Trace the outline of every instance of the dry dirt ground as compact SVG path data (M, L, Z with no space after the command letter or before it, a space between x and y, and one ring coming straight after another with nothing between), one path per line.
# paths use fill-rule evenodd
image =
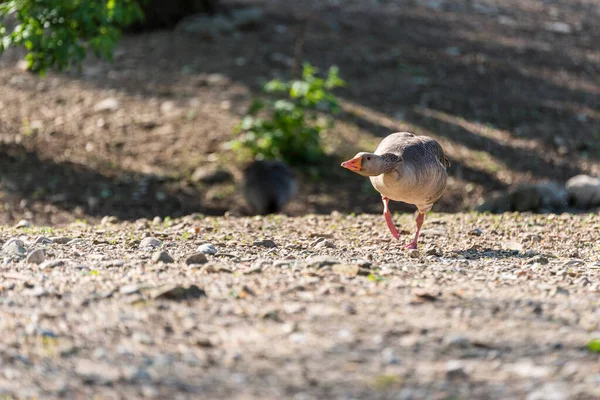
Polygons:
M420 252L408 254L402 247L414 225L411 215L394 216L399 226L406 231L400 244L392 240L381 216L332 214L327 216L230 218L194 215L179 219L119 223L108 219L96 226L79 222L59 228L36 227L0 228L4 262L0 268L0 393L8 398L89 398L366 399L600 399L600 353L591 352L587 343L600 337L600 248L597 241L598 215L528 215L428 214ZM162 250L164 263L152 261ZM200 248L212 255L197 255Z
M448 192L436 206L436 211L467 211L490 192L517 183L550 179L563 181L579 173L600 174L599 120L600 94L600 7L596 0L561 0L545 2L534 0L437 0L249 1L223 2L230 7L261 6L266 18L255 29L209 38L166 31L127 36L121 43L113 65L90 60L80 73L50 74L43 80L18 69L19 55L13 52L0 56L0 178L1 205L0 222L13 224L25 216L42 225L114 215L127 219L179 216L197 212L216 216L242 205L234 182L211 185L193 182L195 168L221 165L235 172L240 168L222 148L250 100L264 82L275 77L288 77L297 33L308 19L303 58L322 69L337 63L348 86L337 93L345 104L336 129L324 139L333 157L322 182L304 180L300 195L288 210L291 214L343 212L380 212L380 201L366 180L340 169L338 161L351 157L358 150L373 150L381 137L401 129L431 135L443 144L453 165ZM108 98L119 101L102 110L95 107Z

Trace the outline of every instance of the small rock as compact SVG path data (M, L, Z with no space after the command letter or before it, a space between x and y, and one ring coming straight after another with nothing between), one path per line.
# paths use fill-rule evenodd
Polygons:
M316 249L330 248L334 248L336 247L335 244L327 240L323 240L319 242L313 247Z
M202 289L195 285L191 285L187 287L182 286L178 285L169 285L158 289L151 295L155 299L161 299L178 301L182 300L191 299L197 299L203 297L207 297L206 292Z
M541 242L542 238L542 236L537 234L529 234L525 237L525 241L528 241L533 243L537 243Z
M167 263L173 263L174 259L170 256L168 252L164 251L158 251L153 254L152 258L152 262L155 263L160 263L158 262Z
M139 293L141 288L143 288L141 286L136 284L131 284L133 285L127 285L123 286L119 289L119 293L126 295L130 295L132 294Z
M64 265L66 263L62 260L48 260L43 262L42 262L40 266L38 267L41 269L50 269Z
M574 259L566 261L563 265L565 267L577 267L581 266L585 264L582 260Z
M8 255L25 256L26 252L25 245L23 241L15 238L10 238L2 247L2 251Z
M397 355L394 349L389 347L386 347L382 352L382 358L384 363L387 364L392 364L390 365L398 364L399 360Z
M549 262L548 258L543 256L538 255L538 256L533 257L526 262L527 265L532 265L538 263L542 265L547 265Z
M54 243L62 245L69 243L72 239L73 238L67 237L59 237L53 239Z
M467 337L460 335L452 335L445 338L444 339L444 344L448 347L465 348L469 347L470 343L469 339Z
M87 383L102 384L107 384L118 381L121 377L121 373L119 368L115 368L114 366L100 363L86 359L80 359L75 366L75 373Z
M200 267L200 272L207 274L212 273L232 273L232 271L228 268L222 265L209 264L207 265L200 266L196 264L192 264L190 268L195 268Z
M267 239L263 240L253 242L253 246L271 248L276 248L277 246L275 242L271 240Z
M160 106L160 111L164 114L168 114L172 112L176 109L176 105L174 101L168 100L170 101L164 101Z
M557 33L568 34L572 32L572 27L568 23L562 22L545 22L544 27L547 31Z
M40 264L44 262L45 258L45 254L43 250L38 248L29 253L26 259L26 263L33 264Z
M415 291L415 298L416 298L415 302L419 303L428 302L432 302L439 301L441 293L431 293L425 290L419 290Z
M320 268L323 267L338 264L340 264L340 261L333 257L324 255L319 255L321 256L316 256L308 258L306 262L308 266Z
M143 344L150 345L154 343L151 336L147 334L140 332L134 332L132 336L132 338L135 342Z
M97 112L112 112L116 111L120 109L120 101L115 98L110 97L103 100L98 103L94 106L94 111Z
M463 367L462 362L455 360L449 360L446 364L446 375L447 379L451 380L464 379L468 378L468 374L465 371Z
M153 237L147 237L143 239L142 239L139 245L139 248L143 250L151 250L159 247L163 244L162 243L161 241Z
M199 252L205 254L213 255L217 253L217 249L216 248L213 244L209 243L204 243L199 246L197 250Z
M420 251L419 253L418 249L411 249L409 250L408 251L408 256L411 258L419 258L420 256Z
M15 228L26 228L31 226L31 224L28 220L24 219L21 219L15 226Z
M434 247L433 247L426 250L426 255L431 256L435 256L439 257L442 256L442 253L438 248Z
M204 253L193 253L195 254L188 255L185 259L185 263L188 265L200 264L204 264L208 262L208 259Z
M283 322L283 321L280 316L278 311L276 310L271 310L264 312L262 315L262 319L275 321L276 322Z
M117 217L115 216L104 216L101 220L100 224L103 226L114 224L118 223L119 221Z
M479 236L483 235L483 230L479 228L476 228L470 231L469 230L469 235L474 236Z
M48 294L48 293L43 287L39 286L31 289L24 290L23 293L25 296L36 297L42 297Z
M38 236L34 242L34 245L48 245L53 243L53 241L52 240L48 238L43 236Z
M531 392L527 395L526 400L566 400L570 398L572 394L571 386L564 382L550 382L542 384L538 389Z

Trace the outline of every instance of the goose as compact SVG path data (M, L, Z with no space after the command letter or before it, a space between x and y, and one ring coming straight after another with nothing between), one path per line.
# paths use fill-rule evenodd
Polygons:
M373 186L381 195L384 207L383 214L389 229L395 239L399 239L399 233L392 220L388 204L390 200L411 204L417 207L418 214L416 218L416 232L414 238L405 248L410 249L416 249L421 228L424 221L425 214L431 210L434 204L443 194L447 184L447 169L450 165L441 145L432 138L425 136L420 136L407 132L397 132L389 135L381 141L374 153L360 152L353 158L343 162L341 166L360 175L369 177Z

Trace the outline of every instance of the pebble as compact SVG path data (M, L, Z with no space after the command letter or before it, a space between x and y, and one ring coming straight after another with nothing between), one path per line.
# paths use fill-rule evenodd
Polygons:
M277 245L274 241L267 239L263 240L255 241L253 244L253 246L260 247L271 248L275 248L278 246Z
M49 293L42 287L38 286L33 288L24 290L23 293L25 296L34 297L42 297Z
M111 97L109 97L97 103L94 107L94 111L99 112L106 112L111 111L113 112L119 110L121 106L119 100L115 98Z
M474 230L469 231L469 235L474 236L482 236L483 234L483 230L479 228L472 229Z
M152 293L152 298L156 299L177 300L192 299L196 299L207 296L204 290L195 285L191 285L186 287L178 285L167 285L167 286L159 288Z
M10 255L24 256L26 252L25 245L23 241L15 238L11 238L2 246L2 250L5 254Z
M526 265L530 265L537 264L546 265L550 262L549 261L547 257L538 255L538 256L533 257L526 262Z
M335 244L330 241L326 240L323 240L319 242L313 247L316 249L330 248L334 248L336 247Z
M45 252L41 249L38 248L29 253L26 259L26 263L31 264L40 264L44 262L45 258Z
M75 373L87 383L102 384L109 384L118 381L121 377L121 370L112 365L86 359L80 359L75 366Z
M203 243L198 247L197 251L204 254L208 254L213 255L217 253L217 249L216 248L213 244L209 243Z
M444 344L448 347L465 348L469 347L470 343L469 339L467 337L460 335L450 335L452 336L445 337L444 340Z
M119 293L126 295L129 295L134 294L140 292L141 286L137 284L133 284L131 285L127 285L123 286L119 289Z
M34 245L48 245L53 243L53 241L52 240L48 238L43 236L38 236L34 242Z
M162 243L161 241L153 237L146 237L140 241L139 248L143 250L151 250L159 247L163 244Z
M442 256L442 253L438 248L434 247L426 250L426 255L431 256L435 256L439 257Z
M316 256L308 258L306 262L308 266L320 268L326 266L334 265L336 264L340 264L339 260L333 257L325 255L318 255L320 256Z
M446 364L446 375L447 379L453 380L458 379L464 379L468 378L468 374L465 372L462 361L457 360L449 360Z
M387 347L388 348L384 348L381 355L382 355L382 359L385 364L389 364L391 365L398 364L399 360L397 354L393 348Z
M42 262L40 266L40 269L50 269L64 265L66 263L62 260L49 260Z
M31 226L31 224L28 220L24 219L21 219L15 226L15 228L26 228Z
M62 245L69 243L72 240L74 240L70 237L57 237L59 238L54 238L53 241L54 243Z
M565 267L577 267L581 266L585 264L586 263L581 260L575 259L567 261L562 265Z
M185 263L188 265L200 264L204 264L208 262L208 259L204 253L193 253L195 254L188 255L185 259Z
M175 261L174 260L167 251L157 251L153 254L152 258L152 262L155 263L163 262L164 263L172 263Z
M531 392L527 395L526 400L566 400L570 398L571 394L570 385L564 382L549 382L543 384L538 388Z
M414 258L418 258L420 257L420 253L418 249L411 249L407 251L409 252L408 253L409 257Z

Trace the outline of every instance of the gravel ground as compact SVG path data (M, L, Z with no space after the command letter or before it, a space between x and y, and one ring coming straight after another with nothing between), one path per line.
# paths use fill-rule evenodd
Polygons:
M26 226L0 229L3 257L0 293L0 393L10 398L152 398L310 399L315 398L484 399L600 399L600 355L589 351L587 344L599 336L600 248L597 242L598 215L529 215L429 214L420 251L408 253L392 240L381 216L332 214L328 216L245 218L189 216L179 220L119 222L106 218L95 227L82 222L56 228ZM410 214L394 216L404 230L403 243L409 240L414 223Z

